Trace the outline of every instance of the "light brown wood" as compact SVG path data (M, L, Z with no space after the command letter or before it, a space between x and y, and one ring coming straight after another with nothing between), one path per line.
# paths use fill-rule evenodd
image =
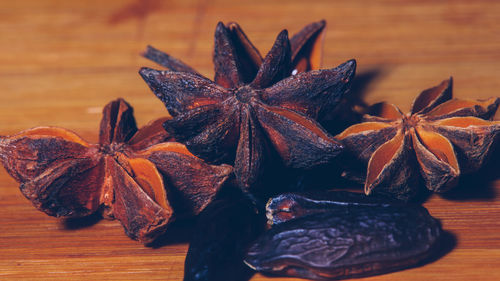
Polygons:
M189 1L132 1L3 1L0 5L0 134L5 135L39 125L56 125L74 130L90 141L96 141L101 109L110 100L122 96L133 105L139 125L164 115L163 105L151 93L137 73L140 66L155 66L138 55L149 43L183 60L205 75L212 76L211 60L213 33L217 21L237 21L264 55L280 30L286 27L292 34L309 22L326 18L328 25L324 50L324 67L332 67L351 58L358 59L358 76L363 82L362 94L367 104L386 100L408 110L413 99L420 91L436 84L450 76L454 77L454 92L457 97L482 98L497 96L500 88L500 1L398 1L394 0L376 1L262 1L209 0ZM0 280L181 280L187 243L176 241L181 235L160 248L149 248L127 238L118 222L103 220L94 222L89 220L67 222L50 217L34 209L18 190L18 184L0 168ZM454 198L431 197L425 205L455 239L457 244L441 258L429 264L416 268L362 280L500 280L500 180L495 180L492 171L499 168L497 160L487 176L469 177L461 183ZM272 280L256 274L252 280Z

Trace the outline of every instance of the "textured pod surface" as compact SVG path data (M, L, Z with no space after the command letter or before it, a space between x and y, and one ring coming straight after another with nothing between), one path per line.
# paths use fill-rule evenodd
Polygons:
M328 191L330 192L290 193L286 193L270 198L266 206L266 214L269 225L274 225L297 218L316 213L327 212L343 213L348 212L351 207L362 206L385 207L390 207L396 205L403 205L404 202L389 199L384 197L374 196L366 196L365 194L345 191Z
M249 250L245 262L254 269L265 274L300 277L318 280L323 280L364 276L384 273L416 265L431 254L435 244L442 232L439 222L429 215L426 209L422 207L387 207L379 208L368 206L357 206L344 213L327 212L314 214L296 219L276 225L258 239Z
M243 263L243 259L247 250L250 245L264 229L264 220L262 215L258 213L254 205L246 198L241 193L236 195L226 196L209 204L201 213L192 238L191 239L189 248L185 262L185 281L234 280L246 280L253 274L252 270Z

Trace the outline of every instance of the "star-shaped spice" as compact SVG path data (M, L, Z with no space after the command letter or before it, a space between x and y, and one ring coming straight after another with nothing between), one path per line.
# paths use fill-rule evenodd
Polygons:
M437 86L424 91L414 100L410 113L404 114L392 104L382 103L373 106L369 114L364 117L365 122L351 126L337 136L345 146L347 151L353 154L362 162L368 165L364 189L366 194L375 193L385 193L407 200L418 192L418 184L422 181L428 189L437 192L444 192L455 186L460 174L476 171L482 166L500 135L500 122L487 120L495 113L500 102L500 98L492 98L482 101L452 99L452 78Z
M104 215L118 219L129 236L147 244L164 232L173 215L174 211L180 215L197 214L209 203L232 171L230 166L212 166L193 156L182 144L174 142L163 142L169 138L161 125L167 118L158 119L137 130L132 108L122 98L108 104L103 111L98 144L91 144L69 130L55 127L38 127L24 131L12 136L0 138L0 158L9 174L19 182L21 191L39 210L56 217L79 217L89 215L98 211L103 211ZM178 208L170 203L171 197L175 197L179 203L185 204Z
M272 156L277 154L285 166L295 168L311 168L331 161L341 150L341 145L320 126L311 116L316 116L344 94L348 89L355 70L355 63L352 59L336 68L303 72L289 77L293 69L292 52L286 29L280 33L270 51L259 66L254 76L248 72L241 61L237 45L233 41L230 29L220 22L216 28L214 54L215 76L214 82L195 73L180 71L159 71L147 68L141 69L140 74L153 91L164 103L173 118L164 123L165 129L179 141L184 143L193 154L213 163L234 163L236 178L240 187L247 190L258 182Z

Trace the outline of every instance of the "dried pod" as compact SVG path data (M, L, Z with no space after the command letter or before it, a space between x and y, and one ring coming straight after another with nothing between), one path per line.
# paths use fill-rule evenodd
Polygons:
M330 162L343 148L314 120L321 112L330 110L348 89L356 67L354 59L335 68L302 72L296 75L290 76L295 67L293 60L301 56L317 52L293 52L286 29L280 33L267 56L263 60L238 26L219 23L216 28L214 53L215 77L213 81L199 75L185 67L179 67L178 62L174 65L168 60L161 61L165 66L176 71L159 71L147 68L140 69L140 74L158 98L162 100L173 119L165 122L164 127L178 141L184 143L193 154L211 163L221 163L234 164L236 179L240 187L245 190L258 185L265 171L274 165L269 164L275 155L279 155L279 162L290 168L309 169ZM315 43L307 43L321 33L324 23L317 28L312 27L294 40L297 50ZM306 64L316 65L318 61L315 60ZM306 70L310 68L301 66L299 70Z
M423 91L415 100L409 113L405 115L392 104L382 103L372 106L364 118L365 122L351 126L337 136L342 142L350 153L362 163L367 164L365 187L365 194L378 193L391 194L398 198L408 200L417 193L420 181L424 182L427 189L437 192L444 192L456 185L459 175L478 170L486 160L500 135L500 122L484 120L492 117L500 104L500 98L492 98L482 101L452 99L452 82L451 78L437 86Z
M190 198L192 193L199 197L188 211L196 215L209 202L231 173L232 169L226 165L217 167L206 164L194 156L181 143L161 143L170 138L161 125L167 118L156 120L138 130L135 121L132 108L121 98L105 106L101 123L98 144L90 144L74 133L65 129L53 127L39 127L24 131L16 135L0 138L0 159L11 176L19 182L21 191L38 209L52 216L61 217L80 217L89 215L98 211L104 211L104 215L118 219L122 224L127 235L144 243L149 243L164 232L174 213L167 196L169 192L179 193L183 196ZM189 178L192 186L189 190L178 184L180 178ZM173 167L164 162L176 161L177 166Z
M362 206L383 207L400 206L406 203L378 196L367 196L363 193L359 193L343 191L324 191L322 192L296 193L284 193L269 199L266 206L266 214L268 221L268 225L275 225L293 219L316 213L328 212L333 213L343 213L348 212L351 207Z
M375 208L371 206L350 206L349 211L340 213L332 212L317 213L291 220L274 226L257 240L250 249L245 260L250 267L264 274L299 277L318 280L326 280L365 276L389 272L416 265L432 254L436 243L442 232L440 225L423 207L391 207Z
M249 199L245 198L241 193L234 192L233 194L218 199L209 204L201 213L198 219L185 261L185 270L184 281L193 281L247 280L254 272L243 263L243 259L250 244L257 239L258 235L263 232L265 223L262 212L258 213L256 208Z

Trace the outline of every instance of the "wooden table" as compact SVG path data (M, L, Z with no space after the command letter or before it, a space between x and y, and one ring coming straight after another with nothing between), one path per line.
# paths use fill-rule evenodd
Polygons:
M45 1L32 0L28 1L1 1L0 6L0 134L12 134L23 129L40 125L56 125L74 130L90 141L96 141L102 105L117 97L123 97L133 104L139 125L166 114L162 104L151 93L137 73L140 66L155 66L138 55L149 43L185 61L205 75L212 76L211 56L213 43L213 32L217 21L238 21L264 55L281 29L287 28L292 34L309 22L325 18L329 24L324 49L324 67L332 67L351 58L356 58L359 66L356 92L360 90L367 104L387 100L407 111L416 94L450 76L455 79L454 92L457 97L484 98L497 95L500 87L500 1L348 1L237 1L233 0L165 1ZM0 169L0 279L33 280L181 280L187 243L177 238L158 248L149 248L127 238L117 221L98 220L93 217L81 220L65 221L49 217L33 208L18 190L18 184ZM500 280L500 180L496 180L500 161L495 161L484 173L464 179L455 193L444 199L435 194L424 204L451 234L449 250L443 257L425 266L362 280ZM252 280L272 280L257 273Z

